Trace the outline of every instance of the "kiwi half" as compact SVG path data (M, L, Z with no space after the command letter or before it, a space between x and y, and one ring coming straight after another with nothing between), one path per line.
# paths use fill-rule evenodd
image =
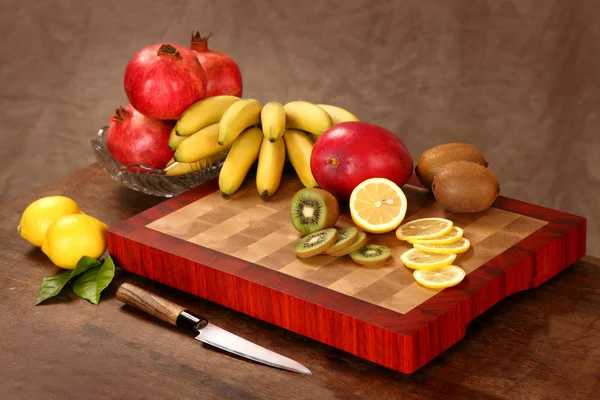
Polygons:
M294 247L295 255L300 258L308 258L322 253L328 249L335 241L337 239L338 233L337 229L333 228L328 228L311 233L297 241Z
M349 254L365 245L367 241L367 235L364 231L359 231L356 238L352 243L345 247L329 255L336 257L340 257Z
M305 188L298 191L291 200L290 207L290 215L291 221L296 230L305 235L328 228L333 227L337 221L339 216L339 205L337 199L330 193L322 189L316 188Z
M368 266L381 265L389 258L391 253L389 248L386 246L374 244L367 244L349 254L350 256L357 264Z
M323 253L327 254L331 254L336 252L353 243L357 237L359 232L356 227L349 227L347 228L343 228L338 230L338 235L336 241Z

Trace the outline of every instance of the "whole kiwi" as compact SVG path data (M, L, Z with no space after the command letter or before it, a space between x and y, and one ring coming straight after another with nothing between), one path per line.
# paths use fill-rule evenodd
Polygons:
M475 145L461 142L454 142L439 145L425 151L420 157L415 168L415 174L419 180L427 189L431 188L435 175L441 167L450 162L455 161L468 161L476 163L487 168L488 163L480 150Z
M499 183L494 173L489 169L477 163L466 161L454 161L441 166L436 174L432 184L432 189L435 199L449 211L459 213L471 213L484 211L490 207L499 195L500 188Z

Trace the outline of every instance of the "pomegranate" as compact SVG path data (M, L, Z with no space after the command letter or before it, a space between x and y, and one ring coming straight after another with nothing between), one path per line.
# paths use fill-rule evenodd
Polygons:
M130 103L126 107L119 107L111 117L107 133L107 148L116 160L125 166L131 164L141 164L158 169L164 168L175 152L170 150L168 144L170 134L175 122L158 120L147 117L133 108ZM146 170L134 166L129 169L142 172Z
M241 97L243 90L242 77L239 67L233 59L228 55L224 53L211 50L208 47L208 39L214 34L210 31L206 36L201 36L199 32L192 32L191 44L190 48L195 52L199 61L206 73L208 83L205 97L212 97L218 95L231 95Z
M349 199L354 188L366 179L377 177L389 179L401 187L408 181L412 174L413 166L413 160L408 150L401 140L391 132L380 126L365 122L350 121L334 125L319 136L314 145L311 156L310 163L312 173L321 188L331 193L340 201Z
M126 67L124 77L124 87L127 97L134 108L145 116L155 119L166 120L175 120L192 104L204 98L206 92L207 82L206 74L193 51L181 45L167 43L163 45L159 43L147 46L140 50L131 58Z

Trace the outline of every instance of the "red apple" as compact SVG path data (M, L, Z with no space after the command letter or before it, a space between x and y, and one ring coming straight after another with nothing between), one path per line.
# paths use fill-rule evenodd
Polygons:
M323 133L316 141L312 151L310 164L313 175L321 188L331 193L339 200L348 200L354 188L366 179L377 177L386 178L394 182L401 187L408 181L412 174L413 166L413 160L408 150L401 140L391 132L380 126L365 122L352 121L336 124Z
M119 107L113 116L109 118L111 122L107 132L107 149L118 162L125 166L131 164L143 164L153 168L160 169L164 167L174 154L168 145L170 133L176 121L164 121L147 117L136 110L130 104L125 107ZM131 170L143 171L144 170L133 166Z

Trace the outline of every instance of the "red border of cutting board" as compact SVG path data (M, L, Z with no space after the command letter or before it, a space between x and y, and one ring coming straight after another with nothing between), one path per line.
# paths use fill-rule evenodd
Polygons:
M500 196L494 203L494 207L550 222L543 227L469 274L461 284L444 290L406 314L401 314L264 267L144 227L150 223L219 189L217 179L208 182L157 205L110 228L108 234L109 255L124 269L233 309L406 374L414 372L464 337L467 325L487 309L511 294L538 286L581 258L586 254L586 220L578 216ZM421 186L413 175L409 184Z

